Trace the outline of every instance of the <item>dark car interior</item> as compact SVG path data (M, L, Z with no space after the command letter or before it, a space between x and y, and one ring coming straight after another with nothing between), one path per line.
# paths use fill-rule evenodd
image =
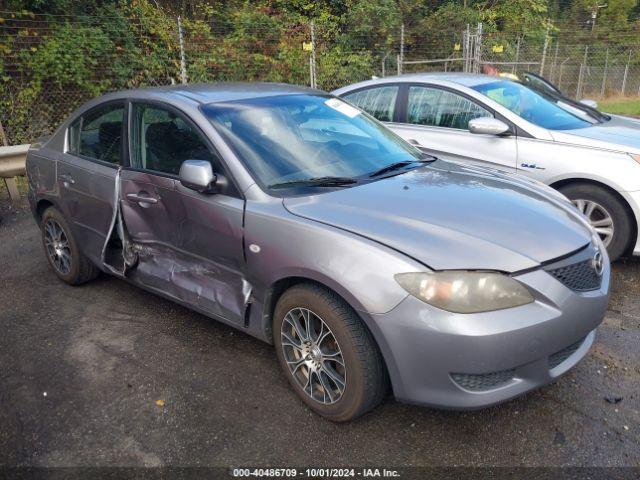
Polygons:
M88 129L81 131L80 140L79 153L85 156L112 163L119 163L122 146L122 121L115 122L105 122L100 124L97 128Z
M146 128L145 139L146 161L145 168L178 175L182 162L191 159L208 160L211 156L207 148L191 128L181 128L176 121L167 121L149 124Z

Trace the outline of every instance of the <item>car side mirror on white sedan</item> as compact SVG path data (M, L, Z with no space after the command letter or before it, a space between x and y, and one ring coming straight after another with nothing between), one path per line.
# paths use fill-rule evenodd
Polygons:
M506 123L492 117L479 117L481 118L476 118L469 121L468 126L469 131L474 134L499 135L503 135L510 132L510 127Z
M190 189L203 193L213 194L214 193L222 193L226 188L228 183L226 178L221 175L213 173L212 167L210 162L205 160L186 160L181 165L179 173L179 178L182 185Z

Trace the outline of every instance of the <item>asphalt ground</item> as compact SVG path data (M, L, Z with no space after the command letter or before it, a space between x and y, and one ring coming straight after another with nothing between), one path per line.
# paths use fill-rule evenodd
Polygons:
M333 424L311 413L296 397L279 368L273 348L238 331L106 275L82 287L70 287L57 280L46 262L35 222L26 209L8 210L6 203L0 205L0 441L0 466L365 466L640 466L640 259L628 259L614 265L610 306L591 353L574 369L553 384L502 405L475 412L440 411L398 403L390 396L378 409L349 424Z

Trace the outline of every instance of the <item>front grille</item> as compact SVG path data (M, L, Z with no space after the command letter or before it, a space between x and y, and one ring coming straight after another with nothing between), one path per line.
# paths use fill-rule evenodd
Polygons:
M598 289L601 283L601 278L596 272L592 264L591 259L579 262L553 269L548 270L549 273L566 286L571 289L577 291L586 291Z
M510 382L515 375L515 369L511 369L484 374L476 374L452 373L451 376L454 381L464 389L472 391L484 391L499 387Z
M586 337L584 337L579 340L573 344L551 355L548 360L549 368L552 369L556 367L562 363L575 353L583 343Z

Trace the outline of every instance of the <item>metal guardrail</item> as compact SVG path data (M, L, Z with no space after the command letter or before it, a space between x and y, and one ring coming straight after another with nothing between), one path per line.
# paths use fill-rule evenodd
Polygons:
M26 155L30 146L28 143L21 145L0 147L0 178L4 179L11 201L16 202L19 200L19 194L16 183L15 177L25 174Z

